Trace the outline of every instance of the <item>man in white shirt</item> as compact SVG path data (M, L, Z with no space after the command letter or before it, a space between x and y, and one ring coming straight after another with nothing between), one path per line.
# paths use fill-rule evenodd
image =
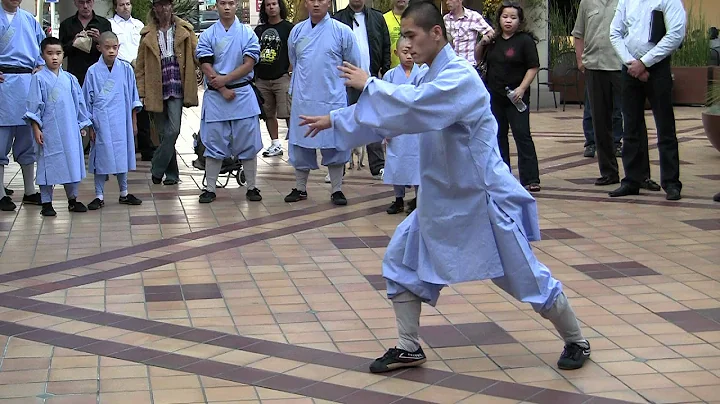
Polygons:
M349 0L348 6L344 9L340 10L333 15L334 18L344 23L352 29L355 36L360 54L360 67L371 76L381 78L390 69L391 59L391 45L389 31L384 17L381 12L366 5L364 0ZM369 168L372 176L377 179L382 179L385 161L383 145L379 142L366 145ZM350 88L349 93L349 103L354 104L361 93Z
M661 185L666 192L666 200L681 200L680 164L672 99L673 82L671 68L671 55L682 43L686 30L686 13L681 0L647 0L641 1L619 0L610 31L610 40L622 63L622 106L625 123L625 132L623 142L623 163L625 176L619 188L609 193L611 197L637 195L646 174L648 138L644 115L645 98L650 101L657 128L657 140L660 159Z
M483 36L490 36L494 35L494 30L485 20L479 12L463 7L463 0L446 0L449 11L450 12L443 17L447 32L452 39L451 44L457 55L461 56L467 60L474 66L476 66L475 53L475 48L478 41Z
M110 21L113 32L117 35L119 40L118 57L134 66L137 57L140 40L140 32L144 26L143 22L131 16L132 8L131 0L113 0L114 9L116 13ZM141 156L141 161L151 161L155 149L150 134L150 121L146 110L142 109L137 115L138 132L137 137L137 143Z

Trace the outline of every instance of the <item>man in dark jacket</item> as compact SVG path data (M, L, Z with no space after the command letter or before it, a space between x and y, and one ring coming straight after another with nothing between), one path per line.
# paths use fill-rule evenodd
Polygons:
M373 76L381 78L390 69L391 59L390 50L391 46L388 28L381 11L365 6L365 0L350 0L348 7L335 13L333 17L349 26L354 31L361 58L361 68ZM367 144L368 161L371 173L375 177L381 180L384 170L384 151L381 143ZM354 104L361 94L356 90L348 90L350 104Z

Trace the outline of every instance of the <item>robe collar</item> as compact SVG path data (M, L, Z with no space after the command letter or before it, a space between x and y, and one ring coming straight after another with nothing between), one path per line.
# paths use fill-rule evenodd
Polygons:
M429 67L429 72L425 75L430 79L435 78L438 74L456 55L450 44L448 42L441 50L434 59L432 63Z

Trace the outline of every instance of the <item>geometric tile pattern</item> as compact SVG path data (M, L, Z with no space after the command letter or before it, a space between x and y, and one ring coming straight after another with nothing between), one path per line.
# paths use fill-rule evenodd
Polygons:
M656 313L657 315L674 324L686 331L691 333L710 332L715 332L720 331L720 308L714 308L712 309L706 309Z
M211 283L206 284L192 284L176 285L144 286L145 300L147 302L176 301L181 301L209 299L222 299L222 294L217 284Z
M1 403L282 403L622 403L684 403L717 402L720 374L720 292L717 220L720 205L711 201L710 181L720 179L716 151L709 146L698 120L699 109L676 108L680 154L693 157L692 164L683 164L683 201L666 201L663 192L647 192L627 198L608 198L608 187L594 187L598 160L582 157L581 109L533 111L532 131L544 187L535 197L542 239L532 242L534 252L562 283L594 352L580 371L559 371L555 365L562 345L552 325L528 305L516 301L489 280L445 286L435 307L423 305L420 336L428 361L422 368L369 375L367 364L397 342L395 317L381 272L383 253L393 232L404 217L384 213L393 192L390 187L372 179L367 170L348 170L342 185L349 205L331 206L322 170L309 174L307 200L291 205L282 201L295 183L294 171L284 157L258 158L258 184L264 201L250 204L233 180L209 206L197 203L204 173L193 168L192 134L198 131L200 108L185 109L177 150L181 182L174 186L151 184L148 162L138 162L138 170L129 174L130 191L146 202L134 208L112 203L103 209L79 215L59 211L57 218L41 219L37 207L19 205L15 212L2 212L0 219L0 399ZM15 162L6 167L4 182L18 194L23 185ZM654 124L649 120L650 160L658 160ZM92 180L80 183L79 200L94 198ZM657 166L651 165L652 178L659 178ZM108 200L119 196L109 189Z
M517 341L508 333L493 322L483 322L485 323L463 324L432 326L423 326L420 330L420 335L427 345L433 348L438 348L457 347L475 345L490 345L516 343Z
M659 275L659 273L635 261L629 261L627 262L619 262L599 264L591 264L573 265L573 268L589 276L594 279L606 279L643 276Z

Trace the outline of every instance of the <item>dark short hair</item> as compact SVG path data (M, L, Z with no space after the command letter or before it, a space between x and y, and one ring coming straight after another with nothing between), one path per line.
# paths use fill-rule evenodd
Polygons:
M514 8L517 12L519 21L519 25L518 29L515 33L525 33L529 35L535 42L539 42L539 40L532 32L527 29L526 24L526 19L524 14L524 10L522 6L519 2L513 1L505 0L500 6L497 11L496 16L495 24L497 29L495 33L495 38L502 35L502 31L501 27L500 20L505 9L510 8Z
M260 8L259 16L259 20L261 24L267 24L269 18L265 8L266 0L262 0ZM283 20L287 19L288 12L286 4L284 0L277 0L280 10L280 18Z
M412 18L415 24L426 32L430 32L435 26L441 26L443 37L447 39L447 32L441 11L438 8L431 0L416 0L411 2L403 13L401 19Z
M47 47L48 46L54 45L58 45L62 47L62 42L57 38L50 36L47 37L41 41L40 45L41 53L44 53L44 51Z

